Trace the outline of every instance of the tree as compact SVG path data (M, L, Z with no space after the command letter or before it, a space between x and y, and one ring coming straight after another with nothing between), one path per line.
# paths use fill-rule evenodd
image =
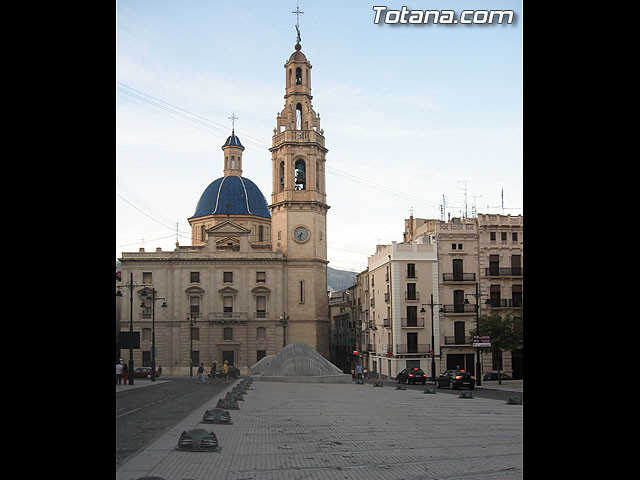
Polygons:
M497 314L488 315L484 314L479 317L479 333L477 328L470 331L470 335L490 335L491 347L480 349L481 353L490 352L494 353L517 349L522 341L522 316L515 318L509 313L504 318ZM498 379L500 385L501 383L500 372L501 368L498 368Z

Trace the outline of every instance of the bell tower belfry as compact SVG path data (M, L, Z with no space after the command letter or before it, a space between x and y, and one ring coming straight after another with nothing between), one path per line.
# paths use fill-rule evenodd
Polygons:
M320 116L313 110L311 90L311 65L301 50L299 30L294 52L285 64L285 107L278 115L272 138L272 178L273 184L270 208L272 219L272 247L274 251L281 250L287 259L285 286L285 304L288 310L281 315L288 317L286 344L301 341L311 346L327 358L329 333L327 283L327 254L326 217L329 206L326 202L325 173L326 152L324 132L320 127Z

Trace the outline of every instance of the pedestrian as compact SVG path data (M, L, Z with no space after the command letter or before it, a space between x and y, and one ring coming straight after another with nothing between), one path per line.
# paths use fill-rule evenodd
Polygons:
M158 376L161 376L162 372L162 368L160 365L158 368Z
M362 367L359 363L356 367L356 372L358 383L361 383L362 381Z
M204 368L203 363L201 363L197 370L198 376L198 381L195 383L197 384L201 384L199 383L205 384L206 382L204 378Z
M355 382L356 378L355 374L355 370L353 369L351 370L352 382Z
M119 364L116 364L116 384L119 385L121 384L123 367L121 363L117 363Z
M127 385L128 373L128 367L126 362L123 364L122 373L124 380L124 385Z
M228 383L228 362L226 359L223 364L222 370L222 374L225 379L225 383Z
M217 367L217 363L215 359L212 364L211 371L211 383L215 382L214 381L214 379L216 383L219 383L218 380L216 373Z
M366 367L363 370L363 378L366 379L368 378L368 371Z

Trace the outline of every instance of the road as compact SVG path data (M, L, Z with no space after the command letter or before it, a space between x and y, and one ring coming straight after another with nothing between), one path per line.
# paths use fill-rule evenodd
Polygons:
M166 382L116 393L116 467L139 450L148 445L182 420L196 409L230 385L237 381L232 378L228 383L197 385L196 378L182 377L161 378Z

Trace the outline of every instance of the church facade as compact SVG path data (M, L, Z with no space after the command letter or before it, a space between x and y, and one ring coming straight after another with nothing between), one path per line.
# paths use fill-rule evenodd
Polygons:
M209 367L214 360L220 365L225 359L240 369L249 367L265 356L277 354L287 343L304 342L325 357L329 358L329 321L328 317L326 217L329 207L326 202L325 171L326 152L324 134L311 102L311 65L302 52L299 41L285 66L285 107L277 117L272 139L272 191L270 204L255 183L243 175L244 147L233 129L223 146L221 159L223 175L206 187L189 222L192 232L190 246L176 246L174 251L122 252L121 263L122 314L119 331L128 333L133 310L133 330L140 333L140 348L134 350L134 367L150 366L154 352L156 368L162 365L163 375L184 375L202 362ZM131 288L134 301L130 305ZM127 350L120 355L127 359ZM155 294L155 307L151 299Z

